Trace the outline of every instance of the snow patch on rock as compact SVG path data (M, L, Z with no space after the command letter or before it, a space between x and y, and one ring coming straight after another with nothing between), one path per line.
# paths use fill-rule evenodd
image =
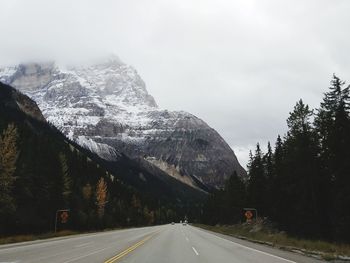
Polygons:
M209 127L204 121L189 113L182 111L171 111L160 109L151 95L147 93L146 85L134 68L122 62L116 57L111 57L98 62L81 65L64 66L53 63L19 65L12 67L0 68L0 81L13 86L36 101L46 119L57 127L70 139L107 160L115 160L122 153L132 158L144 158L173 177L192 186L196 186L193 177L210 186L221 187L226 179L235 171L244 176L245 172L239 164L232 150L216 131Z

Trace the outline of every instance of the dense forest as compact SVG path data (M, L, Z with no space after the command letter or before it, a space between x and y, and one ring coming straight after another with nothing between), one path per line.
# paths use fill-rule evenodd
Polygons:
M126 226L150 225L170 222L191 213L191 204L171 202L161 196L152 195L145 190L144 192L124 182L123 178L135 176L139 177L139 171L123 158L123 166L120 165L114 169L107 169L97 157L70 141L56 128L45 121L35 103L26 96L10 87L0 83L0 235L7 235L27 233L41 233L55 230L55 223L56 211L62 209L69 209L69 220L62 225L58 219L58 229L90 230Z
M278 228L299 237L320 238L345 242L350 242L350 113L350 107L349 86L345 86L344 82L334 75L329 90L325 93L319 109L313 110L301 100L297 102L287 121L288 131L283 137L278 136L273 149L269 142L265 154L258 143L254 153L250 153L250 160L248 166L249 177L247 181L243 181L234 173L228 181L224 189L217 191L210 196L204 210L204 222L210 224L232 224L242 222L243 207L257 208L259 216L274 222Z

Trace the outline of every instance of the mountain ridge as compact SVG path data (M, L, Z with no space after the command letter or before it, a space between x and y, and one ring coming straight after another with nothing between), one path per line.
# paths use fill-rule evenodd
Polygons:
M54 63L21 65L0 69L0 80L17 88L29 96L37 102L45 117L71 139L107 160L112 161L123 153L134 159L142 158L147 162L156 166L178 180L184 182L193 187L202 188L198 182L209 187L222 187L226 179L235 171L241 176L246 176L245 171L240 165L233 151L216 131L207 125L204 121L189 113L182 111L170 111L159 108L155 100L147 91L145 84L135 69L114 58L95 64L62 68Z
M204 191L200 191L180 182L166 174L153 165L150 169L120 153L119 159L110 162L70 140L54 126L45 120L35 102L25 95L13 88L0 82L0 173L2 182L0 204L0 234L8 234L33 232L44 232L52 230L52 223L57 209L71 209L71 219L67 227L77 229L98 229L108 227L147 225L158 224L178 220L186 215L195 220L200 218L200 206L204 201L207 195ZM105 205L104 216L98 215L97 203L98 183L102 177L107 185L107 197L108 201ZM15 157L15 162L8 162L10 154ZM2 142L8 142L10 138L15 142L11 144Z

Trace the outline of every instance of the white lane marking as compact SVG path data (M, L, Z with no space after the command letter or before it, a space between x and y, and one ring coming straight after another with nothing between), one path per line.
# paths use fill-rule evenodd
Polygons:
M185 237L187 242L189 242L189 241L188 237Z
M199 254L195 248L193 246L192 248L193 250L196 255L198 256Z
M97 250L88 254L85 254L85 255L70 259L70 260L62 262L64 263L68 263L76 261L82 258L87 257L91 255L96 254L107 249L109 249L109 247L105 248L102 249L98 250Z
M80 244L75 246L75 248L79 248L87 246L91 244L93 244L93 242L88 242L86 243Z
M235 244L236 245L249 250L263 254L268 256L282 260L288 262L293 263L297 263L297 262L280 257L272 254L255 249L251 248L247 246L242 245L231 240L226 239L221 237L214 234L212 234L205 231L202 232L206 232L208 234L210 234L215 237L219 239L227 241Z

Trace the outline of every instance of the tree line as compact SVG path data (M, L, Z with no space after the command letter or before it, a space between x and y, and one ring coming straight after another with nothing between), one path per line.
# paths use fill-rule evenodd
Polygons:
M350 242L350 105L349 86L346 86L344 81L333 75L329 89L326 93L318 109L313 110L301 100L297 102L287 121L288 131L283 137L278 136L274 146L269 143L266 152L262 151L258 142L254 153L250 152L250 160L248 166L248 179L244 181L234 173L227 182L225 188L217 191L209 197L204 210L204 222L211 224L228 224L242 222L243 207L252 207L257 209L260 216L265 217L276 224L278 228L294 235L312 238L322 238L346 242Z
M159 209L155 207L149 207L147 203L141 201L140 194L135 190L125 185L107 171L100 167L77 149L56 141L52 137L43 135L39 137L30 135L11 122L3 131L0 136L0 234L38 233L52 231L54 227L56 210L63 209L69 209L69 219L67 225L59 225L59 228L82 230L100 229L108 227L146 225L154 224L159 216Z
M177 215L172 204L159 202L155 197L144 197L143 193L121 181L119 173L112 173L104 167L90 158L83 149L75 145L53 126L48 123L36 119L22 111L18 104L29 105L29 98L8 86L0 84L0 235L49 232L54 230L56 211L60 209L69 209L69 221L65 224L58 224L58 229L89 230L128 226L150 225L174 220Z

